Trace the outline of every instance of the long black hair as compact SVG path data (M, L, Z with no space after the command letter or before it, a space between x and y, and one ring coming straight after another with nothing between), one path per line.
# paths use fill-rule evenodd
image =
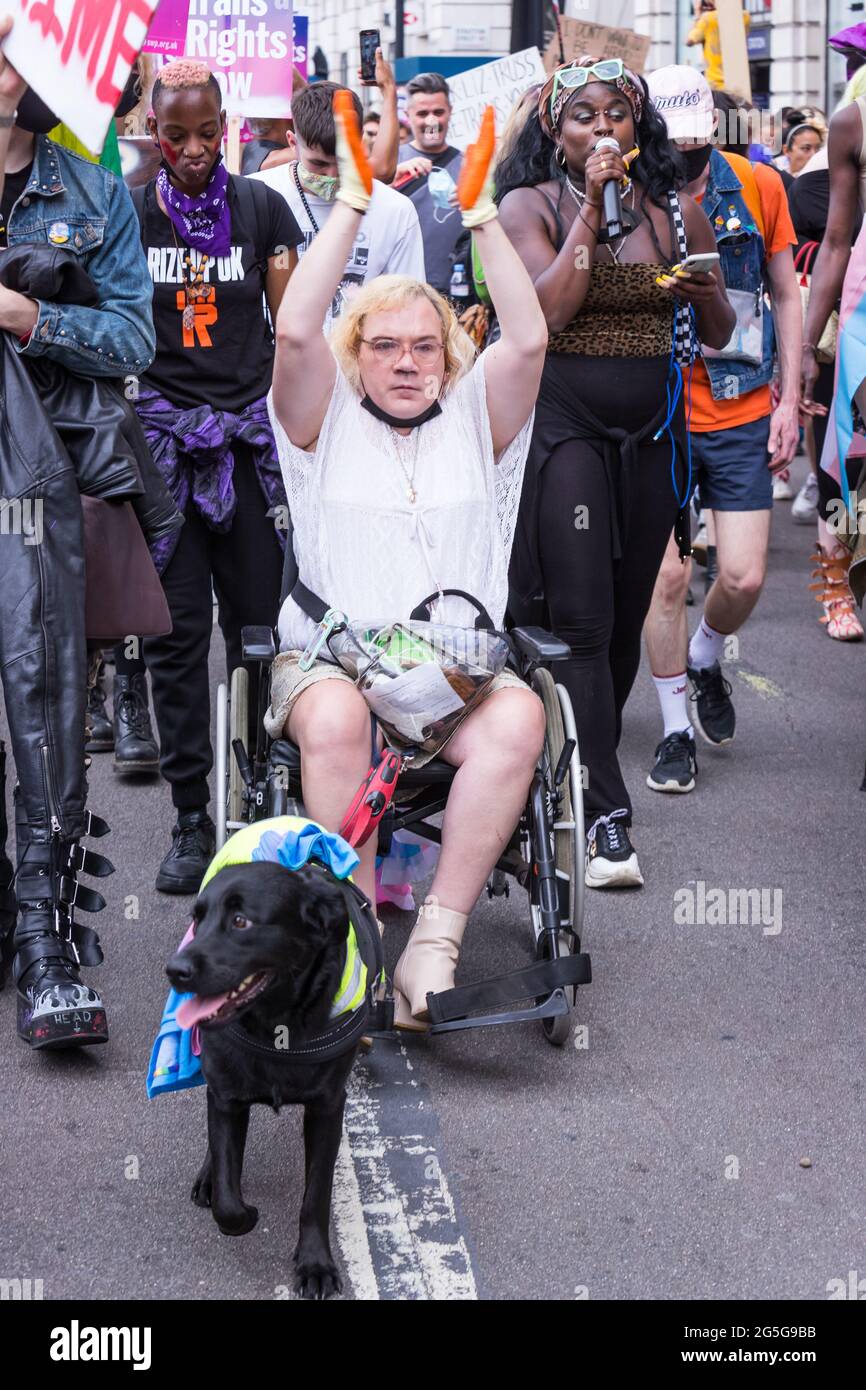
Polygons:
M521 187L530 187L551 179L559 181L564 188L565 173L555 162L555 145L543 131L535 106L528 113L521 130L495 170L495 201L499 204L508 192ZM650 99L643 79L639 77L644 93L644 101L640 121L636 123L636 140L641 152L630 170L644 189L646 197L658 206L667 207L667 191L682 187L684 180L669 140L665 123Z

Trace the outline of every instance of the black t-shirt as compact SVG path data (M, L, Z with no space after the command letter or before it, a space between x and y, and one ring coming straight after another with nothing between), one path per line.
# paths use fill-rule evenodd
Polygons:
M241 174L248 176L260 171L262 164L269 154L273 152L286 149L286 144L264 138L256 138L243 145L241 153Z
M266 394L271 384L274 348L264 297L267 258L303 243L303 235L285 200L264 183L230 175L228 197L232 223L230 254L210 263L203 279L209 293L195 304L195 319L192 328L182 326L186 297L183 281L184 245L156 200L155 180L143 190L142 240L153 285L153 318L157 341L156 358L143 379L174 404L185 408L204 404L235 413ZM194 270L201 258L194 250L191 259Z
M0 246L5 248L8 244L7 233L7 225L9 216L14 205L23 192L32 172L32 160L25 168L12 174L6 174L2 196L0 200Z

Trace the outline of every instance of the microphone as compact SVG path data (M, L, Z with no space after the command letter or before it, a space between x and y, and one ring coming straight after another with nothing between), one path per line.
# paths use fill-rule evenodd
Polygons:
M604 184L603 193L603 203L608 236L614 238L621 236L623 231L621 195L619 181L609 180ZM621 152L618 141L611 137L605 137L595 142L594 153L610 149L619 156Z

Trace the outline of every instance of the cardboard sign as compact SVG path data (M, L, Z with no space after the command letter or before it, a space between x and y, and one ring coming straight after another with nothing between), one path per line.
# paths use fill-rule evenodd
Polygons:
M3 46L8 60L49 107L89 150L99 155L131 67L142 46L156 6L156 0L15 0L8 6L14 20L14 27Z
M226 0L190 0L185 50L185 56L203 61L210 67L222 87L226 113L255 117L281 118L290 116L294 43L292 0L249 0L249 15L226 14Z
M172 60L183 55L189 12L190 0L160 0L141 51L146 53L159 54Z
M718 16L720 45L722 54L722 66L726 90L750 104L752 97L746 30L744 22L742 0L717 0L716 9Z
M587 53L597 57L620 58L633 72L642 72L651 42L651 38L628 29L611 27L600 24L580 21L569 18L560 18L565 62L573 62ZM559 37L554 34L544 54L544 65L548 75L563 61L560 56Z
M478 66L448 79L452 103L452 113L448 128L448 142L463 150L477 138L481 117L486 106L491 103L495 108L497 133L501 132L519 96L531 85L545 81L547 76L537 46L495 61Z

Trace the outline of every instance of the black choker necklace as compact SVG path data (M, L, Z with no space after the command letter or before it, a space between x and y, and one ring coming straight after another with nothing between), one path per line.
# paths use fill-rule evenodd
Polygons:
M412 428L420 425L440 414L442 409L438 400L433 401L431 405L418 415L410 418L398 417L387 412L372 400L366 393L361 401L361 406L376 418L394 428Z

